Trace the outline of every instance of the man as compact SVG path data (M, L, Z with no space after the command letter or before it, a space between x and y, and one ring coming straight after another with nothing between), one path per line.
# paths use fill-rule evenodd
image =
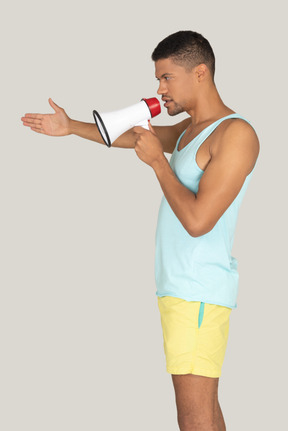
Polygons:
M155 65L156 78L159 82L158 94L162 97L169 115L173 116L185 111L190 117L173 126L151 127L149 131L138 126L126 132L113 143L113 147L134 148L139 158L153 168L164 194L160 207L156 237L156 254L155 271L158 301L163 331L167 370L172 376L175 392L180 431L222 431L226 429L218 398L218 385L227 343L230 312L236 305L238 282L237 261L231 255L234 234L238 211L259 153L259 143L256 133L248 122L225 105L219 95L214 82L215 60L213 51L208 41L200 34L190 31L181 31L167 37L157 46L152 55ZM64 110L48 99L56 114L27 114L22 118L23 124L36 132L54 136L75 135L101 143L102 139L95 125L76 121L69 118ZM163 153L172 153L170 164Z

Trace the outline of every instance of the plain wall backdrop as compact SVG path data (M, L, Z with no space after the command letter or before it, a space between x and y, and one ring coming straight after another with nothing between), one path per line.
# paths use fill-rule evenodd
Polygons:
M113 149L72 135L58 138L38 134L23 126L20 118L27 112L53 113L48 101L49 96L74 119L93 123L92 110L109 111L122 108L138 102L143 97L156 97L157 87L151 53L160 40L175 31L190 29L201 33L210 41L216 56L216 85L225 104L251 121L259 136L261 151L255 171L240 211L233 252L239 263L240 278L238 308L232 311L228 346L220 383L220 399L228 431L284 429L286 425L287 383L286 363L287 243L286 165L288 156L286 130L287 118L287 11L285 2L278 0L264 4L260 1L157 2L149 0L140 3L124 0L119 2L16 1L1 7L1 151L0 156L1 218L0 373L0 431L87 431L124 429L128 431L174 431L178 429L171 376L166 372L160 319L155 292L154 269L154 241L158 210L162 192L152 169L140 161L133 150ZM187 115L170 118L164 110L151 124L175 124Z

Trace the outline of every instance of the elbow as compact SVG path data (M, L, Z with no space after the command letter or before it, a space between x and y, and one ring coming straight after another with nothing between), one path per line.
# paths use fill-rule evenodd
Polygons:
M201 236L205 234L206 233L203 233L199 231L191 230L193 231L189 230L188 232L191 237L196 238Z
M195 228L187 230L190 236L194 238L202 236L209 232L207 232L201 229L198 229Z
M199 237L204 235L208 233L213 229L214 225L202 222L198 222L200 223L193 223L193 225L188 228L190 229L186 229L190 236L193 237Z
M193 212L191 211L188 217L186 217L185 223L184 227L188 233L192 237L199 237L204 235L210 232L214 227L217 223L219 218L216 214L211 211L207 210L207 208L196 210L196 207Z

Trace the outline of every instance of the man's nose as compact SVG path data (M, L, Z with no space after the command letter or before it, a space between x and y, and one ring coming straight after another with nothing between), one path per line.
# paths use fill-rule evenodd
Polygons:
M164 83L163 82L161 83L160 81L159 86L157 93L158 95L165 94L167 91L167 89Z

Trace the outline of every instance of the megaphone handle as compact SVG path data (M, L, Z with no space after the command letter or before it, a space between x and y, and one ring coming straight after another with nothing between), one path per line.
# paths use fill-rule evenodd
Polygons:
M142 121L136 124L135 126L139 126L144 128L148 130L149 130L148 121L149 120L146 120Z

